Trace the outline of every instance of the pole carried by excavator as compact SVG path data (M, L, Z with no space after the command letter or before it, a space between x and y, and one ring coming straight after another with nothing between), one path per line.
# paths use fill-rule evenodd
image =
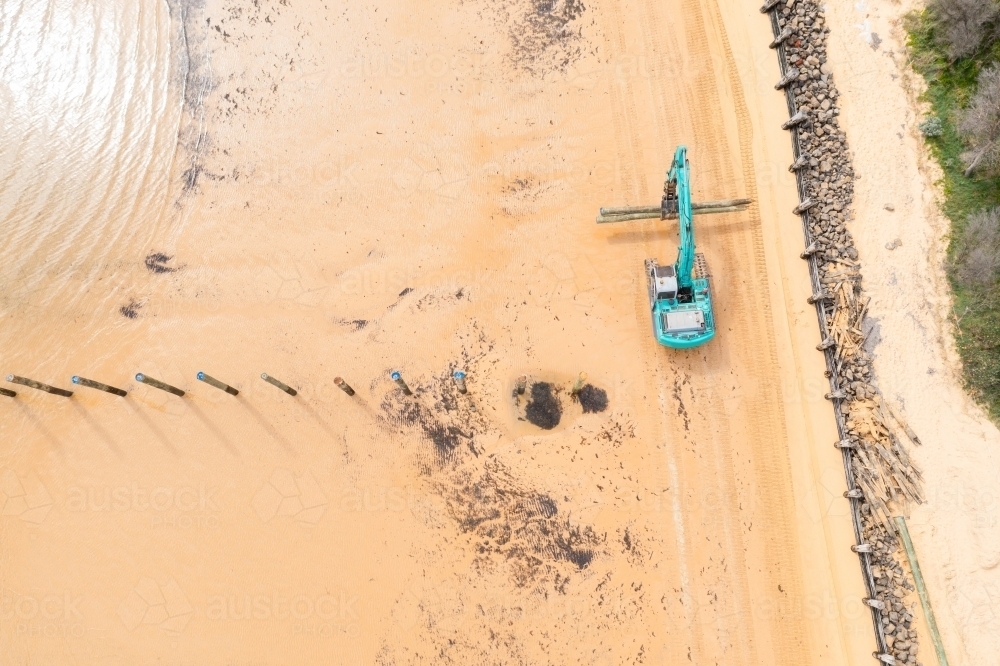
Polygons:
M601 224L646 219L677 219L677 214L669 214L662 218L662 204L653 206L607 207L601 208L596 223ZM731 199L710 202L692 203L692 211L693 215L706 214L713 214L744 211L751 201L750 199Z
M659 206L602 207L596 220L598 224L612 223L646 219L679 219L679 241L677 262L670 265L659 265L656 259L646 259L645 266L654 334L661 345L680 349L696 347L714 338L716 327L711 292L710 277L704 255L696 252L693 224L693 216L699 214L714 214L745 211L751 199L733 199L692 204L690 193L690 169L685 146L677 146L671 167L666 176L663 196Z

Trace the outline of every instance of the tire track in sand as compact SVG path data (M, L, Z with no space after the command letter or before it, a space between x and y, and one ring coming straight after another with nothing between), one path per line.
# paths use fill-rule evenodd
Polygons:
M675 452L684 434L679 422L669 418L672 411L669 387L670 362L650 336L644 334L640 339L644 364L644 395L658 397L654 404L642 403L643 417L640 421L651 426L648 438L664 448L669 474L663 485L670 493L670 521L665 517L661 522L666 536L672 534L677 557L674 579L665 581L665 587L674 591L664 596L680 605L667 611L670 628L685 641L669 641L663 648L666 663L679 663L686 658L697 663L707 663L705 642L717 644L717 637L710 637L703 629L714 625L711 611L703 610L698 598L707 591L701 580L707 558L699 553L704 547L699 543L702 529L694 529L689 513L692 502L685 502L688 471L678 475L678 461ZM631 158L643 158L633 149L641 140L638 131L644 136L651 134L648 127L640 128L634 101L634 71L622 72L619 63L632 62L622 31L622 13L616 1L608 4L610 30L605 33L617 36L611 49L615 75L610 86L614 102L613 110L617 127L621 123L619 116L625 115L632 134L626 142L619 139L619 160L628 159L620 146L631 146ZM662 226L650 221L624 235L634 235L641 243L628 244L629 259L638 279L634 279L634 306L640 330L649 328L649 311L642 274L643 260L648 256L659 256L652 246L653 238L664 234ZM670 125L669 134L675 139L680 136L679 107L667 113L661 112L664 105L661 95L658 113L653 116L654 136L661 142L667 139L663 131L664 120ZM641 55L653 54L652 81L656 82L668 61L656 47L657 40L646 38ZM658 143L653 145L652 152L660 163L655 171L664 172L674 149L672 144L666 148ZM655 20L655 13L648 11L642 19L644 33L647 20ZM666 50L671 53L683 53L674 41ZM639 160L637 169L645 174L648 165ZM623 176L634 170L630 165L623 165ZM732 591L723 591L723 598L732 598ZM710 532L731 532L720 527ZM717 515L707 517L717 523ZM743 552L738 546L730 551ZM688 90L677 86L687 96ZM682 626L673 623L679 619Z
M719 379L714 371L723 366L712 349L674 354L655 348L653 361L657 366L661 392L673 384L673 402L682 422L675 419L674 429L684 448L676 452L684 467L683 479L699 479L694 483L684 483L684 496L691 510L687 513L692 542L701 545L687 567L699 571L695 590L695 630L705 638L701 661L708 663L719 660L744 664L758 663L755 639L749 620L752 616L739 502L732 459L730 430L722 399L715 387ZM720 108L714 99L718 83L699 6L687 2L683 8L685 44L674 52L682 54L682 67L671 69L671 76L650 76L650 86L654 102L653 119L658 129L666 125L677 142L692 143L696 168L694 185L706 182L714 184L713 192L735 180L724 157L730 149L716 109ZM655 53L659 38L658 4L645 0L641 22L646 48ZM724 265L738 265L731 247L716 248L714 242L700 249L725 256Z
M646 369L643 394L658 396L655 405L643 400L638 403L639 417L636 421L645 432L645 439L667 450L669 475L658 486L671 489L670 519L661 521L666 539L673 538L673 545L677 552L676 571L664 581L664 599L668 598L667 590L672 590L671 599L679 596L681 624L675 623L675 610L667 610L668 628L675 637L683 636L684 640L668 640L662 647L663 663L681 663L685 658L702 664L703 642L701 632L696 630L696 614L692 607L691 580L684 514L676 488L679 484L678 467L669 452L674 446L671 436L673 429L667 418L669 405L663 369L654 361L659 348L649 335L640 335L640 343ZM634 82L631 76L619 76L619 65L628 52L618 0L612 0L599 13L612 66L608 87L610 97L620 182L629 196L637 196L635 203L653 201L660 193L648 193L641 136L648 134L641 130L636 109ZM633 305L640 330L649 328L649 312L642 269L653 223L641 223L638 228L624 233L638 237L643 243L628 243L627 250L630 265L635 272L632 282ZM658 159L662 149L654 144L652 151Z
M713 608L697 606L687 616L690 629L717 627L708 652L731 663L759 663L753 629L769 623L762 638L772 644L763 650L782 662L806 657L803 628L794 608L802 597L797 540L791 528L793 501L783 407L771 313L759 208L752 206L748 223L733 233L710 233L705 247L714 265L724 267L715 292L736 295L718 299L720 337L731 336L729 344L719 339L703 351L666 355L649 338L642 346L649 368L647 390L663 396L669 374L673 376L679 410L696 412L696 419L685 413L688 432L661 412L661 419L690 449L680 453L684 472L680 478L702 479L688 487L683 496L697 500L707 477L721 484L722 511L703 505L697 520L685 519L674 538L690 534L689 542L722 537L720 549L729 562L713 579L702 574L690 584L705 594L721 585L732 595L728 602ZM695 74L693 81L672 78L665 85L660 74L670 70L656 45L670 36L660 35L657 5L647 0L642 7L642 26L646 50L654 54L651 81L657 139L677 138L683 125L691 134L693 146L697 148L697 180L713 185L713 195L737 195L730 187L738 182L729 155L732 150L715 109L721 109L718 85L728 84L732 97L744 193L756 200L755 172L750 140L752 130L735 64L715 2L685 1L682 14L685 29L684 62ZM735 444L719 382L731 357L738 357L759 390L746 396L739 414L749 446L750 461L744 490L740 493L732 453ZM764 575L765 604L751 609L744 535L759 555L753 563ZM722 53L715 54L727 80L717 81L705 21L713 26ZM649 317L644 290L637 288L636 309L640 321ZM684 552L681 572L704 565L695 552ZM694 631L697 662L708 656L701 631ZM755 518L766 520L766 535L744 533ZM641 232L647 254L656 254L650 224ZM749 501L748 520L741 527L741 499ZM710 462L694 451L708 444ZM680 396L686 386L690 405L685 407ZM616 26L621 24L618 6L612 6ZM618 40L619 53L624 53L624 40ZM629 84L625 94L634 94Z

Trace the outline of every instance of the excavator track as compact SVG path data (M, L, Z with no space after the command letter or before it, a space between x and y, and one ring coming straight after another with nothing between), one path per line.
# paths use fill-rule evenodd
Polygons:
M695 258L694 274L696 279L709 279L711 275L708 269L707 261L703 253L696 253Z
M649 306L651 310L655 307L655 301L656 301L653 272L658 263L656 259L645 259L644 266L647 283L647 290L649 301Z

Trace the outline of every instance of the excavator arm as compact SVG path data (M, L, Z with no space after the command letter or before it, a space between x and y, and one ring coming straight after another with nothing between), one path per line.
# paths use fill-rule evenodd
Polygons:
M689 169L685 146L678 146L675 152L674 159L666 179L661 207L661 220L676 216L679 221L679 242L677 263L676 261L678 288L691 288L693 284L693 272L696 250L693 228L693 217L690 188Z

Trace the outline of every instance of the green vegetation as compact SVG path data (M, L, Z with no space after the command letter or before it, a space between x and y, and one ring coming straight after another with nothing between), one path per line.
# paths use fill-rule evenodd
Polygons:
M955 53L966 49L957 49L943 36L935 33L942 30L942 22L927 10L909 15L906 25L913 68L925 78L928 87L923 99L931 105L932 113L919 127L943 172L943 211L953 224L948 253L948 274L955 298L954 312L958 330L957 343L964 365L967 387L996 420L1000 420L1000 284L997 279L1000 257L995 256L1000 218L994 208L1000 206L1000 173L995 164L977 168L967 178L966 171L980 150L987 150L975 126L970 126L971 106L983 106L978 88L981 73L1000 61L1000 42L989 37L966 56L954 57ZM994 117L1000 122L1000 109L995 109Z

